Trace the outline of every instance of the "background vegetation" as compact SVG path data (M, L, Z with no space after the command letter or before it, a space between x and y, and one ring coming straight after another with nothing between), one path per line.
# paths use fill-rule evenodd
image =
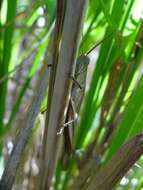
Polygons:
M51 187L56 190L93 190L122 189L139 190L143 189L142 167L143 163L143 137L142 133L143 123L143 83L142 72L143 50L143 26L142 19L143 3L138 0L89 0L67 0L41 0L37 1L31 0L0 0L0 7L0 173L1 177L0 190L20 189L27 190L37 189L46 190ZM79 89L75 92L75 101L81 95L86 88L81 107L74 112L69 111L70 99L75 85ZM75 79L76 61L81 55L87 55L90 59L89 65L83 64L86 69L79 72L82 82ZM74 134L70 143L67 131L71 131L74 126ZM63 127L65 123L74 120L68 127ZM79 104L75 102L75 108ZM78 115L76 121L74 115Z

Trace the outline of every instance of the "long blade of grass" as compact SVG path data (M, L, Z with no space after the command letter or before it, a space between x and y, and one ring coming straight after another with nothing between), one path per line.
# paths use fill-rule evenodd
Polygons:
M3 38L3 51L2 62L0 64L0 78L1 78L7 74L8 72L9 63L11 55L12 43L13 34L14 30L14 22L12 22L11 25L8 26L4 33ZM3 125L3 121L5 110L6 97L7 85L7 81L4 81L4 82L0 84L0 90L1 88L0 95L0 123L1 129ZM12 20L14 20L14 18L16 14L16 12L17 0L13 0L15 1L8 1L7 15L7 19L6 22L8 22Z
M83 110L81 119L79 125L78 132L77 130L77 135L75 141L75 148L80 149L83 144L83 143L88 131L91 127L98 107L97 106L97 102L99 95L98 85L101 86L100 82L102 76L102 75L105 77L118 54L118 44L116 40L115 41L111 41L111 39L110 39L103 43L103 44L101 48L98 60L96 64L96 67L93 74L91 83L91 87L85 98L85 102ZM114 31L118 31L119 19L119 15L123 14L122 13L122 10L124 5L124 1L115 1L114 4L111 15L113 22L116 22L116 30ZM108 27L106 31L106 35L110 34L112 32L112 28L110 27ZM117 11L115 11L117 6L121 7L120 8L118 13L117 15ZM96 99L96 101L94 101L95 93L96 95L97 89L98 91ZM90 114L87 113L91 112L90 113ZM118 19L118 22L115 21L117 21ZM104 71L104 76L103 74Z

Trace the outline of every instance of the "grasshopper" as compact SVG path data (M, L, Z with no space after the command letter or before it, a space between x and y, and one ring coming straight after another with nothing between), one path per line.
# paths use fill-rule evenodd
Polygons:
M66 119L66 123L63 130L64 140L63 151L61 159L63 168L67 168L69 160L69 156L73 155L74 153L74 151L72 145L72 141L74 133L74 126L76 123L76 121L80 111L82 105L83 99L85 92L86 83L87 69L90 61L88 56L86 55L81 55L78 59L76 65L75 73L74 77L71 77L73 81L73 87L72 85L71 95L68 108L67 111Z

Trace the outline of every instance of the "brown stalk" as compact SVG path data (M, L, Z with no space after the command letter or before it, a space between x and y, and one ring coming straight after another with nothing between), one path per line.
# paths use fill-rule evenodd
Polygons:
M57 1L57 11L56 20L53 33L52 49L51 58L51 62L50 62L52 66L51 65L51 70L49 80L48 98L48 106L47 104L48 109L46 109L46 115L45 126L44 131L42 148L41 161L40 176L39 187L41 190L44 183L44 176L46 175L45 172L45 165L47 164L45 159L46 153L47 137L48 129L48 125L50 112L51 104L53 93L54 86L56 73L58 61L59 52L59 48L61 37L62 32L64 15L65 9L65 0L60 0L62 1Z
M126 173L132 166L140 157L143 153L143 134L138 134L140 135L137 135L126 143L121 146L119 150L115 154L110 161L109 161L104 165L101 168L98 173L94 173L89 180L88 184L82 189L85 190L107 190L111 189L115 186L117 182L119 182Z
M64 123L64 114L66 113L67 109L68 101L72 83L71 76L73 76L75 68L75 63L76 53L79 46L79 41L80 33L82 26L82 22L84 14L86 2L86 0L68 0L67 3L65 16L63 29L61 47L59 55L58 65L57 66L55 80L50 107L50 111L48 123L45 125L48 125L47 141L46 146L46 152L44 162L46 162L44 170L45 170L45 174L42 179L43 179L40 189L43 190L48 190L50 187L55 165L57 149L58 139L57 132L63 127Z

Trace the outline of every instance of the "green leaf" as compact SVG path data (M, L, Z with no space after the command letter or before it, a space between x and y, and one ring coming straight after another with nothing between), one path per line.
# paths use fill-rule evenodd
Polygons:
M0 79L8 73L9 63L11 57L12 41L14 29L14 18L16 14L16 12L17 0L12 0L14 1L9 0L8 3L7 13L7 17L6 22L9 23L10 21L10 25L5 29L3 36L3 49L2 62L0 64ZM0 95L0 127L4 126L3 125L3 121L5 110L5 103L7 91L7 81L4 81L4 82L0 84L0 90L1 88Z
M141 132L143 124L143 100L143 79L142 77L132 96L130 101L129 102L128 106L127 106L122 120L114 137L112 140L109 151L107 156L107 160L111 158L112 156L127 139L135 135L139 132Z

